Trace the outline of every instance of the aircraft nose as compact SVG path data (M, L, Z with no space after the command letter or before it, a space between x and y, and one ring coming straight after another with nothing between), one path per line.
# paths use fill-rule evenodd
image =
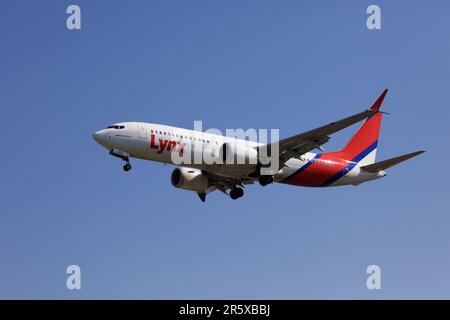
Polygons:
M97 143L101 144L103 139L102 140L103 135L101 131L102 131L101 129L100 131L94 132L92 136L93 136L93 138Z

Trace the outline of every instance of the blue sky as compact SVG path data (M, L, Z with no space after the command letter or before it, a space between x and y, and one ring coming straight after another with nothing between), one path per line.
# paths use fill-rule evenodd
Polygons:
M9 1L2 4L0 27L2 46L0 52L3 167L0 188L0 298L83 298L196 299L261 298L268 299L333 298L386 299L399 298L450 298L450 233L448 141L450 53L448 1L377 1L382 13L382 30L370 31L366 28L366 7L373 2L353 1ZM393 115L384 118L379 143L378 160L421 149L428 150L424 155L389 170L389 177L357 187L311 189L280 185L248 187L245 197L235 202L218 192L209 195L206 203L201 203L195 194L173 188L169 181L173 167L135 159L132 172L123 173L121 160L111 157L92 140L91 133L116 121L147 121L191 128L194 120L203 120L204 128L279 128L283 138L360 111L371 104L385 87L391 89L382 108ZM75 2L82 9L82 31L66 30L66 7ZM68 291L65 286L67 265L78 264L82 271L82 290ZM373 263L382 269L382 290L366 289L366 268ZM341 147L357 127L336 134L325 147L330 151Z

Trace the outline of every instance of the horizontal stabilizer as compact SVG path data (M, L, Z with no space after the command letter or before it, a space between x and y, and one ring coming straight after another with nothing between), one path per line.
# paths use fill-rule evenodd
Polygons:
M369 172L378 172L382 170L384 170L400 163L416 156L425 152L426 151L417 151L412 153L411 153L400 156L386 160L374 163L369 165L363 166L360 168L362 169Z

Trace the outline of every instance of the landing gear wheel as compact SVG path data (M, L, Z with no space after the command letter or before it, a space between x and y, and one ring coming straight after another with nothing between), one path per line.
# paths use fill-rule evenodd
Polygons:
M267 185L272 183L273 181L273 176L267 175L261 175L259 178L259 182L261 186L267 186Z
M235 200L243 196L244 194L244 190L242 188L236 187L231 190L229 196L230 194L231 199Z
M131 170L131 168L132 168L130 163L126 163L123 167L123 170L127 172Z

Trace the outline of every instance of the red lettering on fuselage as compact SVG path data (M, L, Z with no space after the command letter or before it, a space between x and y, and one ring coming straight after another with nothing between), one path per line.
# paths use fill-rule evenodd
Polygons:
M178 149L177 151L182 155L184 151L184 147L185 145L181 142L176 141L172 140L162 139L158 139L160 143L156 143L156 138L155 134L151 134L150 137L150 148L152 149L156 149L158 154L160 154L165 151L175 151L178 145Z
M155 149L159 149L159 146L155 144L155 135L153 134L151 134L150 144L150 148Z
M159 139L159 142L160 148L157 152L157 153L161 153L165 150L168 143L168 140L163 139Z
M167 151L170 151L176 147L177 143L176 141L169 141L167 147Z

